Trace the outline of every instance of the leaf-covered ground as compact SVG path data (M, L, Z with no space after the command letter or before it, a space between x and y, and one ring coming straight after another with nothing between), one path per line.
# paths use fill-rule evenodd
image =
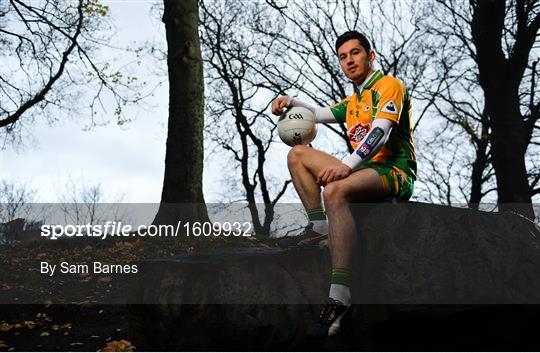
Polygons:
M266 246L254 238L231 238L227 239L209 238L201 238L194 241L181 241L175 240L159 241L152 240L110 241L80 240L40 241L0 246L0 304L0 351L130 351L137 350L128 334L127 308L123 305L103 305L111 302L108 298L117 298L122 289L118 284L120 274L57 274L50 276L40 273L40 262L58 263L65 261L72 263L90 263L94 261L118 264L131 264L138 260L162 258L188 252L196 252L203 247L241 246Z
M67 276L64 281L55 281L51 287L51 280L37 271L29 271L41 258L50 261L68 260L72 262L81 262L99 260L127 263L146 258L161 258L187 252L196 252L205 247L238 246L268 246L254 239L242 241L156 242L119 241L113 243L97 242L63 243L57 242L9 245L0 247L0 295L3 304L10 298L29 299L44 289L50 300L36 305L22 304L0 305L0 351L137 351L137 337L129 337L129 318L126 306L96 304L102 297L116 293L117 275L101 275ZM372 351L438 351L505 350L538 351L540 347L537 330L540 309L538 305L519 306L504 305L500 306L477 306L475 310L461 311L449 314L420 315L413 312L392 311L387 319L362 331L362 337L354 337L351 346L340 342L340 350L350 350L356 347ZM77 304L60 304L61 298L81 292L73 290L75 284L82 286L88 295L77 299ZM73 292L66 294L66 288ZM316 350L325 349L320 345Z
M3 305L0 326L0 351L131 351L135 349L130 340L124 306L73 305Z

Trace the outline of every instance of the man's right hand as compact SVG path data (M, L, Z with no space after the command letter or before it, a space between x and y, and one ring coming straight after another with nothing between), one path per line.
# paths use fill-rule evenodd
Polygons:
M281 96L272 101L271 106L272 113L275 115L281 115L285 113L286 109L290 106L292 99L292 97L288 96Z

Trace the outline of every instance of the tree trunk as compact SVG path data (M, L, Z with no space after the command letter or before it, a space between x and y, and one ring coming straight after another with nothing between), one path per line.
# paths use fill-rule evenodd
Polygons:
M523 71L519 66L520 61L515 62L506 58L502 48L502 43L506 3L502 1L470 1L475 5L471 25L473 39L477 52L477 61L481 85L484 91L486 108L489 117L492 130L492 161L496 175L499 206L500 210L511 210L532 218L534 217L525 163L525 155L527 143L524 132L523 120L519 107L520 103L518 93ZM511 56L521 56L524 54L512 52ZM524 49L522 45L518 48Z
M169 111L168 130L166 146L165 169L163 187L160 208L153 223L168 223L180 220L195 220L204 221L209 219L202 192L203 168L204 85L203 78L203 69L198 28L199 18L197 0L164 0L164 8L163 21L165 25L168 51L167 61L169 82Z
M492 117L492 159L497 181L498 189L498 198L500 210L511 210L516 211L530 218L534 218L525 162L525 158L526 144L523 140L523 124L519 110L517 94L515 99L510 98L499 100L499 102L492 102L492 108L490 113ZM496 96L491 99L497 99Z
M479 210L479 204L484 195L482 191L482 187L485 181L484 178L484 172L488 166L489 162L488 154L489 138L489 118L485 110L482 116L482 125L480 137L476 140L476 158L472 165L471 182L471 189L469 201L469 208Z
M476 154L476 158L472 165L471 182L471 189L469 201L469 206L470 208L478 210L481 200L483 196L482 192L483 178L483 174L488 164L487 156L486 154L488 142L486 141L482 141L478 144Z

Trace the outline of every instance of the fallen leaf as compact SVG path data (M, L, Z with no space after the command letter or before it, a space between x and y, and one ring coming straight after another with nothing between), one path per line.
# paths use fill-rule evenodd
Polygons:
M45 331L40 334L41 337L48 336L49 336L49 333Z
M136 347L132 346L131 342L130 342L126 340L122 340L118 341L112 341L108 343L107 344L103 349L102 349L98 351L105 352L132 352Z
M131 248L134 246L129 242L118 242L117 244L116 242L116 247L120 248L121 249L126 249Z
M89 337L93 338L100 338L100 336L96 335L93 335Z
M85 344L81 342L74 342L69 344L71 345L69 346L81 346Z
M72 323L66 323L64 324L58 328L61 330L68 330L72 328Z
M0 348L4 348L8 347L5 343L5 341L1 340L0 341Z
M34 321L24 321L23 324L27 326L30 329L34 328L36 324L35 323Z
M15 325L11 325L4 322L3 321L0 325L0 332L7 332L11 330L14 326Z
M10 352L15 350L15 347L12 347L7 350Z
M132 247L136 249L139 248L143 247L144 245L144 243L139 239L137 239L132 245Z

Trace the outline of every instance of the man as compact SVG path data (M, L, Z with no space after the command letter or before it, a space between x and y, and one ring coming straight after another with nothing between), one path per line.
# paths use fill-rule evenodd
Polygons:
M343 317L350 311L351 299L350 286L352 257L356 243L356 225L348 205L352 202L376 202L389 197L406 200L411 197L416 176L416 161L412 137L411 108L410 98L403 83L396 78L384 75L373 67L375 54L368 39L358 31L349 31L337 38L335 46L341 68L347 78L354 82L354 93L331 107L317 108L288 96L279 97L272 102L272 113L282 115L286 109L296 106L306 107L313 112L318 123L346 123L350 142L355 150L342 161L328 154L302 145L294 146L288 154L288 165L294 185L311 221L303 236L304 240L311 238L319 239L328 233L332 270L329 298L324 306L318 324L306 333L312 337L323 337L338 333ZM324 212L322 207L321 186L323 190Z

